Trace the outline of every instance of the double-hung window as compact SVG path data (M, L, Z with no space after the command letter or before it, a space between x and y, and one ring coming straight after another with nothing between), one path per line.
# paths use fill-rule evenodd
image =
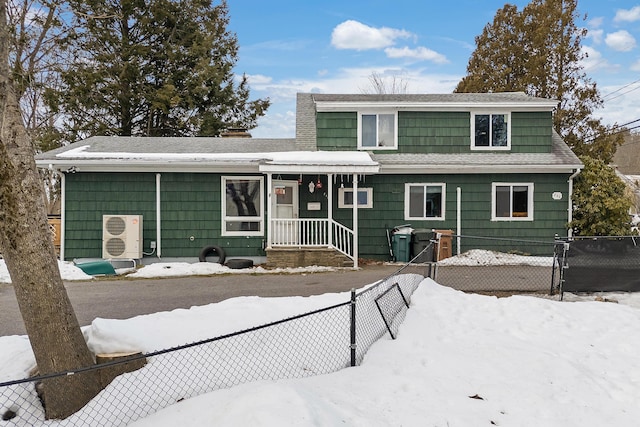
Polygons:
M534 187L533 183L492 183L492 220L496 221L507 220L524 220L533 221L533 199Z
M443 183L405 183L405 220L445 220L445 203L446 185Z
M235 176L222 177L222 235L233 236L233 235L246 236L250 236L263 235L264 224L263 219L264 193L263 178L252 176L245 177Z
M358 114L358 149L374 149L378 150L391 149L397 149L397 112L374 112L370 113L362 112Z
M510 149L511 143L511 138L510 113L473 113L471 116L471 148L475 150L506 150Z

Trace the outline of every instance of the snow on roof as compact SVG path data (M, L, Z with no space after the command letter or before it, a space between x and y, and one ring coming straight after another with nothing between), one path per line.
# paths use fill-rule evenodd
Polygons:
M258 164L260 172L281 171L305 172L374 173L378 171L378 163L372 159L369 153L360 151L294 151L272 152L141 152L119 151L90 151L91 145L80 145L71 149L56 154L54 159L67 163L71 161L107 164L120 160L128 160L130 164L167 164L171 163L192 164L218 164L229 163Z
M266 160L275 164L349 164L372 165L376 164L366 152L341 151L306 151L284 152L222 153L185 153L167 152L163 153L151 152L142 153L136 152L102 152L88 151L90 145L84 145L56 154L56 158L73 159L136 159L140 160L175 159L186 160L190 159L207 160Z

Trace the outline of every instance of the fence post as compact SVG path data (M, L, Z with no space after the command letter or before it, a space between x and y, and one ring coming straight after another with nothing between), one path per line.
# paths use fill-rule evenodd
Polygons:
M350 366L352 367L356 366L356 293L355 288L352 288L351 293L351 305L350 303L351 311L350 339Z

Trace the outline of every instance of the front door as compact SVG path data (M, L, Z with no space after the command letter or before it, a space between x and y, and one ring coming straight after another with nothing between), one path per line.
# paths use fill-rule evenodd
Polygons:
M272 195L273 231L272 233L273 243L277 245L294 245L298 244L299 237L298 210L298 182L287 180L273 180Z

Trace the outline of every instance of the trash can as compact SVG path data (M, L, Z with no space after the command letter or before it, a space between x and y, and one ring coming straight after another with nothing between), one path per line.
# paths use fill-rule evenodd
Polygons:
M433 234L432 230L428 229L415 229L412 233L412 259L419 255L420 255L414 262L423 263L433 262L433 250L429 250L422 253L421 252L430 245Z
M400 262L408 262L411 260L411 256L410 252L411 248L411 236L412 228L404 226L406 227L398 227L394 228L392 236L392 248L395 261Z

